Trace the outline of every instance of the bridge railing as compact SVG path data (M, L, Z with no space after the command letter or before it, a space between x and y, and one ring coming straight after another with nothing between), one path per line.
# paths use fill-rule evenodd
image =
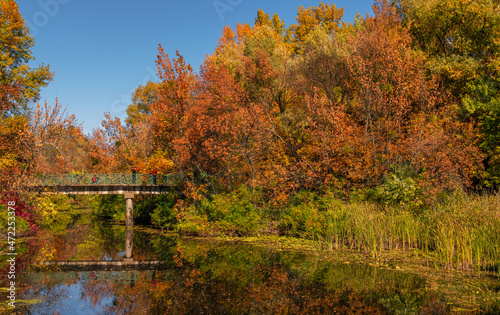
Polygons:
M58 186L81 185L151 185L171 186L177 184L181 178L181 176L177 174L159 174L155 177L151 174L144 174L140 173L136 174L127 173L109 174L97 174L90 173L86 174L47 174L28 179L28 185L33 186Z

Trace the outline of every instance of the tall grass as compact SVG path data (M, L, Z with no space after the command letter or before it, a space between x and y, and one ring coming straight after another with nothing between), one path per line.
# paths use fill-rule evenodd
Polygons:
M378 205L367 203L362 203L358 204L342 205L336 204L335 206L329 207L327 211L318 213L318 218L323 222L322 229L313 235L315 236L322 245L329 249L349 248L368 252L374 256L378 256L379 253L384 250L417 248L419 241L419 233L422 228L422 223L412 216L411 212L395 209L390 209L382 210Z
M291 226L302 227L302 231L296 229L295 234L301 234L316 239L322 247L331 250L346 248L367 252L374 257L378 257L382 251L395 249L408 250L417 249L435 258L437 262L446 268L468 269L473 268L500 268L500 195L478 196L454 195L426 210L416 213L403 207L391 206L384 207L371 203L357 203L345 204L333 200L320 206L311 203L292 207L291 212L297 220L303 220ZM307 207L307 213L301 216L296 213Z
M500 194L487 196L472 196L456 195L437 205L427 213L427 217L434 241L436 247L429 250L434 250L439 258L446 266L467 269L473 266L480 267L500 267Z

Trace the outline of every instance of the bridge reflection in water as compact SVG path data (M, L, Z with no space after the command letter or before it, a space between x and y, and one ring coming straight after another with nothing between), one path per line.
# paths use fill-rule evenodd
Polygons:
M30 281L37 283L44 282L51 280L58 282L73 282L77 281L82 282L99 281L117 283L129 283L133 287L135 283L147 283L156 284L156 280L167 280L166 262L158 260L133 260L133 230L132 226L127 226L126 232L125 249L125 257L121 260L105 260L83 261L46 261L31 267L31 271L26 274Z
M79 282L84 284L87 283L96 283L100 282L111 283L130 284L131 288L140 283L145 284L157 285L156 283L168 281L168 275L167 270L140 270L112 271L108 270L104 271L100 270L94 271L69 271L59 271L49 272L37 271L27 272L24 276L25 279L29 279L29 283L39 285L43 283L72 283Z

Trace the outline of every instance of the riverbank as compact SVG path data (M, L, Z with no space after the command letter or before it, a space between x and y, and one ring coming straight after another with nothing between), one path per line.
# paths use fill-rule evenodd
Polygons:
M306 192L297 195L285 205L274 207L254 201L247 191L214 196L212 200L205 199L188 207L172 209L178 221L163 225L183 235L210 237L227 236L259 236L273 234L284 236L291 236L313 241L317 248L328 251L336 251L340 249L356 250L379 260L385 251L402 250L410 250L426 258L440 269L458 269L462 270L485 269L499 270L500 264L500 194L492 195L473 195L457 194L445 196L430 206L417 206L386 204L362 201L343 202L332 195L318 195Z
M356 298L367 295L372 306L381 304L384 309L416 309L437 310L436 313L460 312L471 313L477 312L496 313L500 308L499 266L500 220L500 195L470 196L460 194L443 198L432 207L411 207L360 201L343 202L331 195L318 195L304 191L279 208L262 202L250 193L240 192L215 196L182 208L169 197L142 197L135 200L135 218L151 218L153 225L142 225L144 219L136 219L134 231L147 236L141 241L134 240L134 257L148 257L144 249L153 246L160 254L149 259L181 260L193 265L209 256L211 252L222 253L223 258L209 264L218 273L232 263L231 253L222 248L252 248L263 253L251 264L256 264L267 252L307 256L307 265L322 264L332 275L320 281L335 292L342 292L346 288L354 290ZM46 196L40 204L49 205L53 212L46 211L43 238L51 238L44 245L40 260L56 257L67 259L100 259L102 250L106 252L105 257L121 258L114 243L125 244L124 225L121 221L124 204L120 197L105 197L104 203L95 198L89 199L88 204L94 205L97 210L89 211L82 208L88 201L83 198L68 201L60 196ZM407 280L418 285L418 298L406 292L398 283ZM294 263L292 269L307 273L314 279L326 276L325 271L316 270L312 274ZM407 299L416 298L419 302L414 305L409 300L397 301L402 298ZM386 275L390 280L380 279L377 273ZM354 279L346 282L343 277L347 274ZM391 296L387 305L381 301ZM294 272L289 270L289 277L294 277ZM364 277L373 280L358 281ZM30 242L37 242L36 238L30 238ZM245 260L243 253L239 259Z
M316 241L292 237L280 236L234 237L223 236L206 238L202 237L185 236L180 238L178 249L189 261L194 262L200 259L209 253L225 247L251 246L265 251L283 253L300 253L306 257L308 262L295 267L300 273L307 272L314 278L321 274L322 280L336 290L351 290L355 292L375 292L396 290L409 290L410 284L403 281L416 281L421 278L425 285L418 290L422 296L432 297L429 305L425 305L425 311L419 308L412 308L407 305L413 302L401 300L394 304L391 313L399 313L397 307L407 307L407 311L412 309L415 313L435 312L433 314L466 313L497 314L500 310L500 274L498 270L460 269L451 269L434 262L432 258L416 250L403 249L391 250L385 250L375 257L366 252L350 249L326 250L318 245ZM336 266L334 272L324 273L319 271L320 267L325 265ZM143 230L154 235L159 232L151 228ZM173 236L177 233L167 232L161 234ZM227 261L220 261L221 266L227 266ZM309 268L315 269L313 273ZM421 303L419 307L424 307Z

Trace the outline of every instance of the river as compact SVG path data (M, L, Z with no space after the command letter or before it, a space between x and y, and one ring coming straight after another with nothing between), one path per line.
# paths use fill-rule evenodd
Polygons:
M444 271L419 263L410 268L397 257L382 262L367 258L362 253L350 252L326 253L307 246L294 246L293 240L283 238L235 239L224 240L189 238L144 227L127 228L123 225L82 217L61 233L56 234L43 230L19 243L20 253L17 278L17 307L13 314L265 314L425 314L429 313L440 314L455 311L474 312L484 310L494 313L498 304L499 289L498 274L494 272L468 273ZM493 299L493 304L488 304L488 298Z

